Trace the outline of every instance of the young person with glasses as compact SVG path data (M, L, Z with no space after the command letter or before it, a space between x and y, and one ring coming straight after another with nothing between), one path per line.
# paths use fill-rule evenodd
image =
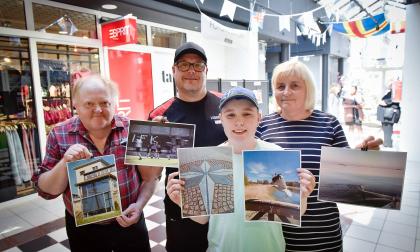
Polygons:
M195 147L210 146L216 146L227 140L219 119L219 103L221 94L211 92L206 90L207 64L207 58L204 49L200 46L191 42L182 45L176 50L172 69L177 91L177 96L170 99L152 111L149 115L149 120L160 120L165 117L168 122L196 124L195 143ZM188 219L182 219L179 206L172 202L166 192L164 201L165 205L167 238L166 247L168 252L179 251L206 251L208 244L207 238L208 224L200 224ZM178 168L172 168L166 167L166 172L165 187L170 173L177 172Z

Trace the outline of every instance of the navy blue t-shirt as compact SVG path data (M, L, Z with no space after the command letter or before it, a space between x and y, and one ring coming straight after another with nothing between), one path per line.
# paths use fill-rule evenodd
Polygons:
M169 122L179 123L196 124L195 135L195 147L216 146L226 141L227 139L224 133L219 117L219 112L220 93L207 92L206 96L202 100L195 102L186 102L176 97L170 99L149 113L149 121L157 116L165 116ZM168 198L166 194L165 201L165 212L167 216L176 219L181 218L180 208ZM178 168L172 168L166 167L166 176L173 172L177 172ZM165 185L168 183L165 180Z

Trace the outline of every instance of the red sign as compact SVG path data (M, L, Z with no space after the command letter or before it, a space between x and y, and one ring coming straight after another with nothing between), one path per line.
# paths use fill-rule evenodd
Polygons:
M114 50L108 50L110 78L118 84L120 94L117 109L117 113L128 117L131 119L142 120L147 120L149 112L154 108L153 93L153 81L152 76L151 53L145 53Z
M135 44L137 41L136 18L132 17L127 17L122 19L102 24L102 38L103 46L107 46L111 47L120 45L129 44Z

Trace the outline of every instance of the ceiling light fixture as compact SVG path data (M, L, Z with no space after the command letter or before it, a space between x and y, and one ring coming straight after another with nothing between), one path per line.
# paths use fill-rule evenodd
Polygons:
M103 9L112 10L117 9L117 6L112 4L105 4L101 6Z

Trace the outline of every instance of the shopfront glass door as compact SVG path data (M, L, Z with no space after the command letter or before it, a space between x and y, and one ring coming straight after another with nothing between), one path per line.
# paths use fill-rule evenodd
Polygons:
M39 139L38 135L32 76L32 71L30 62L28 38L0 36L0 202L2 202L26 195L34 192L33 184L30 180L33 173L38 169L38 165L41 161L39 147Z

